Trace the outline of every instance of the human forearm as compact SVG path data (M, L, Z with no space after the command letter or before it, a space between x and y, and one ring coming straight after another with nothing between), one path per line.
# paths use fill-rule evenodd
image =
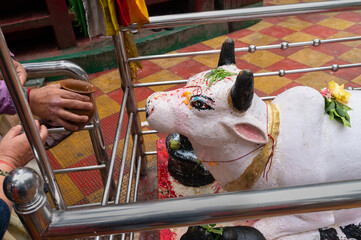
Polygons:
M0 161L0 199L1 199L8 205L9 209L12 209L12 203L5 195L3 187L3 183L5 179L6 176L3 176L13 170L13 167L2 162L3 160L0 159L1 163Z
M12 114L12 115L16 113L16 111L8 90L4 81L0 81L0 114Z

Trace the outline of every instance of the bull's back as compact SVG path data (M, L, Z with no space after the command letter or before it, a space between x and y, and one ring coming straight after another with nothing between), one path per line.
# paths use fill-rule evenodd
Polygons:
M353 90L349 105L353 110L349 112L351 119L351 128L345 127L340 123L335 120L330 120L328 115L324 111L324 99L319 92L311 88L305 87L297 87L280 94L273 102L278 106L280 113L280 132L274 158L274 166L272 169L280 186L291 185L315 183L348 179L354 179L361 178L361 92Z

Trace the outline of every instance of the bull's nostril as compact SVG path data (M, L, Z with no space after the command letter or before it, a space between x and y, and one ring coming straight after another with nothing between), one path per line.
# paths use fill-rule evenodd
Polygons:
M153 111L154 113L154 109L152 106L151 110L148 106L145 108L145 117L148 118L151 114L152 116Z
M150 110L147 106L146 111L146 118L148 118L154 111L154 109L153 106Z

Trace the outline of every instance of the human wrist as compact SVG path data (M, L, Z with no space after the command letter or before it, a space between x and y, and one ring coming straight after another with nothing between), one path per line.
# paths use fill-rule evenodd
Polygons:
M7 164L5 164L2 162L0 162L0 170L8 172L10 172L15 169L14 166L11 166Z
M0 154L0 168L3 167L7 166L13 169L17 168L18 167L16 163L17 162L12 160L14 160L12 157L8 156L2 154L1 156Z
M27 95L26 93L27 99L27 100L30 104L30 93L32 89L30 88L27 89Z
M9 171L4 170L0 168L0 178L1 176L6 177L9 173Z
M23 87L23 91L26 99L28 102L29 104L30 102L29 95L31 90L32 89Z
M5 165L11 167L13 169L17 168L16 167L15 164L9 161L1 160L0 158L0 165Z
M36 97L36 90L38 89L27 89L27 93L25 94L27 97L28 102L32 112L36 115L36 107L34 103L34 97ZM34 110L33 108L34 105Z

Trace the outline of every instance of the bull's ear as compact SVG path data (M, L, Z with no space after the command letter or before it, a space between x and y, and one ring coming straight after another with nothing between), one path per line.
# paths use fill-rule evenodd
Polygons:
M244 122L246 123L239 123L234 125L233 128L236 134L245 140L248 141L258 144L263 144L267 143L268 137L265 131L263 130L259 127L253 124Z

